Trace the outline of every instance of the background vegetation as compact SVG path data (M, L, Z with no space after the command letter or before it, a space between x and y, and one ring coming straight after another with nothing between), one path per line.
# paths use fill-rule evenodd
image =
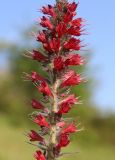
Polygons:
M28 38L27 34L24 32L22 36L22 42L16 44L12 44L1 41L0 46L1 54L5 52L9 58L9 64L8 69L0 73L0 134L0 160L33 160L33 152L37 149L27 143L27 138L24 134L31 129L36 128L29 119L29 114L32 110L30 105L30 101L32 97L40 98L34 86L29 82L24 82L22 78L22 72L30 72L33 70L46 74L41 71L41 68L39 64L28 59L22 56L26 50L32 50L36 45L32 39ZM94 105L90 103L91 96L93 89L91 85L94 80L93 77L88 76L89 81L85 84L73 88L73 91L79 96L82 101L83 99L83 104L74 106L70 114L66 116L75 118L77 123L81 122L81 127L84 127L84 131L75 135L71 137L73 142L67 150L69 151L78 151L79 153L75 155L73 153L64 159L78 160L76 159L83 160L115 160L115 154L114 152L115 148L115 118L114 114L109 114L103 115ZM84 74L89 75L90 68L86 65L83 67L78 69L78 72L82 72ZM87 60L91 59L90 58L89 53L83 53Z

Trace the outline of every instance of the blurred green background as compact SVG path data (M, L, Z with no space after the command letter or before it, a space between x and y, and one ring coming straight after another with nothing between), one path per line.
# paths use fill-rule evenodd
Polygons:
M29 115L32 111L30 104L31 98L35 97L39 98L39 95L32 84L28 82L23 81L22 76L22 72L31 72L33 69L42 74L45 74L43 73L39 64L28 59L23 56L26 51L38 47L33 38L29 33L35 30L36 32L36 27L29 27L26 29L22 29L20 34L21 40L17 42L11 41L6 41L1 38L0 41L0 54L5 56L8 61L4 62L4 69L0 68L0 160L30 160L34 159L32 154L35 152L36 148L28 144L28 138L24 134L28 132L30 129L37 128L37 126L33 124L29 118ZM91 73L92 68L87 64L92 60L91 54L93 54L92 51L89 51L81 53L86 57L87 62L88 62L85 66L78 68L78 72L82 73L88 77L88 82L79 86L73 88L72 90L79 96L81 101L84 103L73 107L70 114L66 115L69 117L73 117L77 123L81 123L81 127L84 127L84 131L78 133L71 136L72 142L66 151L78 152L77 154L73 154L65 157L64 160L78 160L114 160L115 158L115 113L109 112L104 113L98 109L99 107L92 103L91 104L92 95L97 85L96 80ZM97 73L96 72L96 67L94 66L93 72Z
M29 114L32 110L30 104L29 105L31 98L35 97L39 98L39 94L36 91L35 87L29 82L23 81L22 76L22 72L29 72L33 70L42 73L40 65L36 62L26 58L22 55L28 50L32 50L32 48L36 47L36 43L33 43L33 39L27 34L32 30L36 30L35 27L30 28L22 33L22 40L27 42L25 45L12 43L10 43L3 41L0 44L0 48L1 52L7 55L9 60L8 68L0 73L1 76L0 81L0 160L15 160L15 159L19 160L26 159L30 160L33 159L33 153L37 149L27 143L28 139L24 134L31 129L36 128L36 125L32 124L32 123L29 119ZM90 103L91 95L93 91L93 88L96 84L95 80L90 74L90 67L86 64L85 66L78 68L78 72L82 73L88 76L88 82L79 86L73 88L73 92L74 92L79 96L82 101L83 99L83 104L74 106L70 114L66 115L69 117L73 117L76 119L77 123L81 122L81 126L84 127L84 131L76 134L71 137L73 143L66 149L70 152L77 151L80 153L70 155L64 159L69 159L73 160L77 159L82 160L114 160L115 156L114 149L115 151L115 119L114 114L104 114L97 109L97 107ZM87 63L91 58L89 52L87 53L81 53L86 57Z

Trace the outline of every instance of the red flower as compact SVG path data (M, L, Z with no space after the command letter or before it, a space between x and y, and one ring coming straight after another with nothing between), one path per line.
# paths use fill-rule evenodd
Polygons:
M73 13L68 11L64 16L63 19L64 23L66 23L66 24L70 22L71 21L72 21L74 14Z
M69 4L68 4L67 8L68 8L70 12L75 12L76 9L78 5L78 4L74 2Z
M40 114L39 114L35 117L34 121L35 123L42 127L48 127L49 129L49 125L45 118L45 117Z
M61 23L58 24L56 28L56 33L57 31L58 35L59 38L63 36L66 32L67 31L66 26L65 24L61 22Z
M37 36L37 41L39 41L43 43L47 42L46 41L46 36L44 32L39 32L39 34Z
M45 27L51 30L53 29L53 25L52 25L50 20L44 16L41 18L41 22L40 23L42 27Z
M69 138L67 134L61 134L59 138L59 142L57 146L57 148L66 147L70 142Z
M51 40L50 43L50 47L52 51L57 52L59 51L60 45L60 39L53 38L52 42Z
M46 159L42 152L40 151L36 151L36 154L35 152L34 156L36 159L37 160L46 160Z
M58 112L60 114L68 113L71 108L71 105L75 104L77 101L76 97L74 96L76 95L71 95L69 96L62 101L61 100L60 107L60 108Z
M70 95L62 101L61 100L61 104L59 105L66 104L64 103L72 105L76 103L77 101L77 100L74 94Z
M60 55L58 58L57 56L54 60L54 69L59 71L63 69L64 67L64 62L62 57Z
M73 122L67 126L62 132L64 134L68 134L73 133L77 131L77 128Z
M78 27L72 26L68 29L67 33L74 36L81 36L81 31Z
M43 55L43 54L36 50L33 50L32 56L34 60L36 60L40 62L48 60L47 59L47 57Z
M83 20L82 18L78 18L73 20L72 19L71 24L73 26L77 26L75 27L81 28Z
M65 62L65 66L74 65L82 65L84 62L80 55L78 54L69 54L67 57L66 61Z
M58 112L60 114L68 113L71 108L69 104L65 103L63 104L61 104Z
M71 50L69 49L76 50L80 50L80 40L79 39L71 38L70 38L68 42L65 42L64 47L64 49Z
M43 44L43 46L47 51L52 52L58 52L60 47L60 39L53 38L53 39L48 42Z
M32 82L44 81L45 79L36 72L34 71L32 71L31 74L31 78Z
M30 131L32 132L28 133L28 134L30 138L30 141L41 141L42 142L43 141L43 137L41 137L38 133L33 130Z
M41 10L44 14L52 15L51 16L55 18L56 18L56 14L53 7L50 5L49 5L45 7L43 6Z
M64 81L62 82L61 87L64 87L69 86L78 85L81 81L80 75L75 73L75 72L70 70L69 72L64 75Z
M32 99L31 104L34 109L44 109L44 107L41 103L34 99Z
M43 81L43 83L42 81L39 87L38 86L39 91L43 93L48 96L52 96L52 94L51 90L48 85L47 82Z

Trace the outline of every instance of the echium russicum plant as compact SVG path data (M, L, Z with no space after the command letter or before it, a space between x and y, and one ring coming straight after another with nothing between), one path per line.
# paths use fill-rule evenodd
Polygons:
M40 24L44 29L37 34L36 35L36 40L42 44L43 50L45 52L41 53L38 49L34 49L32 52L28 53L28 57L29 57L41 64L43 71L45 71L47 75L46 77L42 77L40 74L35 71L32 71L31 74L26 74L26 78L32 81L39 93L41 93L42 97L39 101L33 98L31 102L32 107L37 111L32 113L32 121L39 126L38 131L31 130L28 134L28 136L31 142L30 143L38 147L38 149L34 155L36 160L55 160L59 157L65 155L61 151L63 147L66 147L70 142L70 134L76 133L81 130L76 124L74 120L68 118L64 118L66 114L70 111L73 105L79 103L79 99L76 95L71 93L71 86L79 85L80 83L84 81L80 74L76 73L75 70L72 70L72 66L79 66L84 64L84 58L79 54L82 47L84 47L79 37L84 33L83 24L83 18L76 18L76 10L79 4L74 2L71 3L66 0L56 0L56 4L54 6L50 5L44 6L41 8L41 12L45 15L40 19ZM34 144L32 143L37 142Z

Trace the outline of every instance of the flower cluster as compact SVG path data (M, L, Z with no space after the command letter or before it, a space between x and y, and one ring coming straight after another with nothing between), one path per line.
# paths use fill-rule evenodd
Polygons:
M81 43L80 37L83 33L83 18L76 18L76 11L78 4L74 2L70 3L65 0L57 0L55 5L53 6L50 5L42 7L41 12L45 15L40 19L40 24L43 28L43 30L39 32L36 36L36 40L42 44L44 53L36 49L29 53L29 57L38 62L42 64L43 70L46 71L47 79L35 71L32 71L31 74L26 74L26 78L31 81L36 87L39 93L41 93L42 99L40 100L32 99L31 102L32 107L37 111L33 114L32 121L40 127L38 132L32 130L27 134L31 142L37 142L39 148L36 152L34 156L36 160L54 160L62 155L61 150L62 148L67 146L70 142L70 134L78 132L78 129L74 121L69 122L63 118L63 115L69 112L74 104L78 104L79 100L74 94L70 94L70 87L72 86L79 85L83 81L80 74L71 69L70 66L79 66L84 64L84 59L79 53L79 52L83 46Z

